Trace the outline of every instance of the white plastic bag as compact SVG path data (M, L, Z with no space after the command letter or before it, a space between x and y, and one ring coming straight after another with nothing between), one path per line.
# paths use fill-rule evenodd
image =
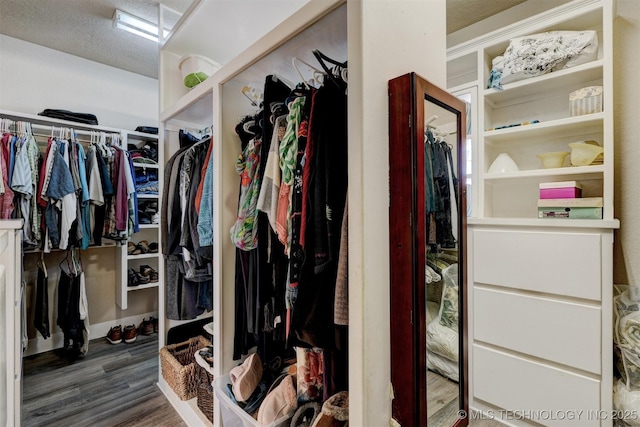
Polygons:
M633 391L628 389L622 380L617 380L613 390L613 406L616 411L624 421L626 425L636 426L640 426L640 416L633 416L640 413L640 391Z
M587 31L554 31L513 38L504 53L504 58L501 83L505 84L545 74L549 72L578 65L595 60L597 56L598 44L597 33L591 29Z
M427 326L427 350L431 353L435 353L454 362L457 362L459 353L458 348L459 340L458 333L447 327L440 324L437 319L430 322Z
M617 358L622 359L615 362L622 377L622 380L629 390L640 391L640 303L629 298L629 286L616 285L614 288L615 295L614 300L615 314L614 339L618 349L615 353Z

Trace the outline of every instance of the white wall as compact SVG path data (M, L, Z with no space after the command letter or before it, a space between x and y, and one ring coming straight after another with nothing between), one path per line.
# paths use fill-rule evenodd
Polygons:
M640 159L640 130L639 126L640 108L638 100L640 89L638 70L640 66L640 11L637 0L618 0L617 5L618 16L614 23L614 92L615 184L615 216L620 219L621 225L615 236L614 251L614 283L640 285L640 242L637 231L640 227L640 180L638 159Z
M158 108L158 81L154 79L112 67L6 36L0 34L0 109L33 114L37 114L46 108L63 109L78 112L96 114L100 125L126 129L133 129L140 125L157 126Z
M389 164L388 105L388 80L413 71L438 86L446 88L445 13L445 0L390 0L384 1L348 1L349 51L349 75L359 77L349 80L349 225L349 296L350 302L349 325L349 359L350 424L356 426L388 426L391 414L390 379L390 333L388 175Z

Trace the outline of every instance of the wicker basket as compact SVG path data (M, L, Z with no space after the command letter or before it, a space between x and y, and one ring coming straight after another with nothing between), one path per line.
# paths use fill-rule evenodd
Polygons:
M160 351L161 372L163 377L167 383L181 400L188 400L196 397L197 380L196 373L195 352L200 349L211 344L211 342L202 336L198 336L181 343L164 346Z
M199 350L195 354L196 363L197 391L196 390L198 408L205 414L212 423L214 410L213 404L213 393L214 395L213 384L214 376L212 363L208 362L208 359L203 356Z

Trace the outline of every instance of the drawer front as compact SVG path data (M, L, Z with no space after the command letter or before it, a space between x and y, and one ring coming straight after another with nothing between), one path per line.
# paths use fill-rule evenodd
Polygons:
M600 381L573 373L476 345L473 347L473 383L474 397L495 406L524 415L536 422L544 425L561 426L596 426L600 425L595 414L600 408Z
M521 295L506 291L478 288L474 290L474 308L473 313L474 339L545 359L597 374L601 374L601 355L598 350L601 346L601 311L599 307L555 300L547 298Z
M601 300L602 261L601 252L601 234L546 232L507 231L490 230L473 230L473 278L474 282L595 300Z

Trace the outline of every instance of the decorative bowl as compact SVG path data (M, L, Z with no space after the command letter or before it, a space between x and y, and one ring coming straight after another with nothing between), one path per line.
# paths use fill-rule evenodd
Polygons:
M577 141L577 142L567 144L571 147L571 164L575 166L587 166L593 164L601 164L603 160L603 156L604 148L600 146L594 141Z
M543 168L558 168L563 167L565 159L571 152L562 151L560 152L548 152L537 154L537 156L541 161Z
M488 173L503 173L516 172L520 170L518 166L512 158L506 153L500 153L493 162L489 168Z

